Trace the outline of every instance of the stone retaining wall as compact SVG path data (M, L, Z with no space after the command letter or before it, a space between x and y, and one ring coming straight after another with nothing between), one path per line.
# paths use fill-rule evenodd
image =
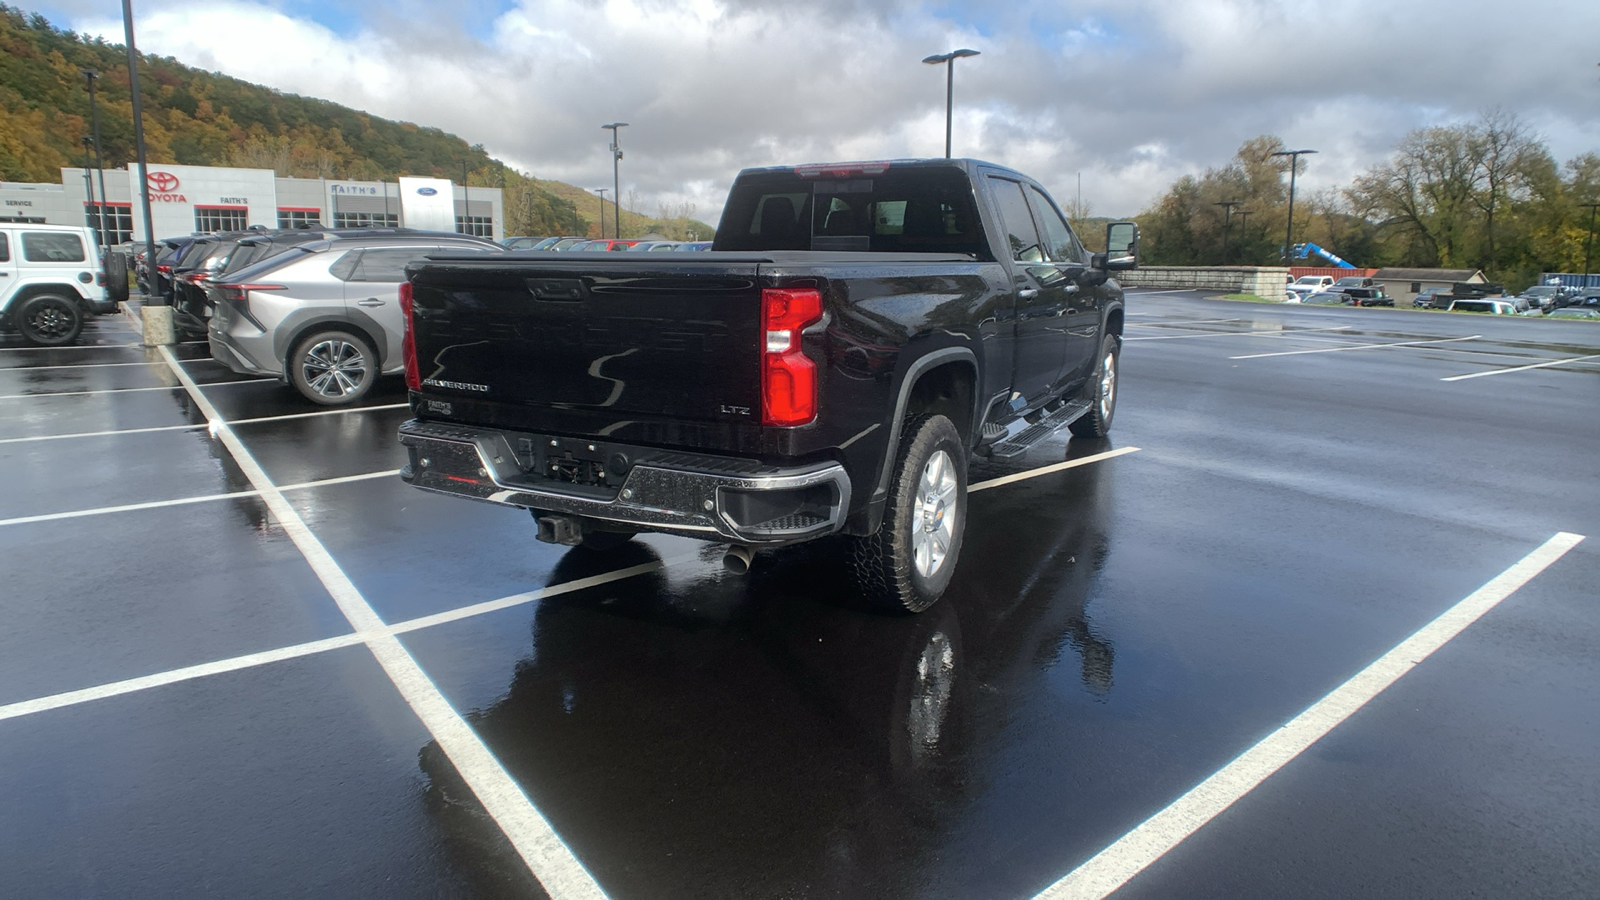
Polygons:
M1247 267L1243 266L1209 267L1143 266L1133 270L1116 273L1117 281L1125 287L1174 290L1185 289L1217 290L1253 294L1270 299L1280 298L1285 293L1289 271L1287 267Z

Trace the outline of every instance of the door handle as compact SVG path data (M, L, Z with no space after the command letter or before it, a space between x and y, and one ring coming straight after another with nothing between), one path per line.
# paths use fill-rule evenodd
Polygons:
M1019 299L1026 300L1030 300L1036 298L1039 292L1037 289L1029 288L1019 289L1017 293Z
M386 301L376 298L369 298L364 300L358 301L357 305L364 307L375 307L384 305Z
M1075 282L1070 282L1063 287L1064 293L1073 294L1080 292L1080 285Z

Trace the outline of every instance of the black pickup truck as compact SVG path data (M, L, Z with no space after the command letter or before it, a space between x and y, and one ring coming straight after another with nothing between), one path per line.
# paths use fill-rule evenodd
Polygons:
M644 530L729 543L729 567L747 569L753 549L846 534L863 596L882 609L919 612L936 601L951 578L963 539L968 459L1017 456L1066 425L1078 436L1105 436L1114 412L1125 297L1109 273L1137 264L1137 230L1131 222L1108 226L1106 253L1088 254L1042 186L1016 171L974 160L906 160L744 170L732 186L712 251L694 254L513 253L493 258L442 255L412 266L401 294L408 326L403 345L413 418L399 430L410 457L401 478L422 489L533 510L540 539L601 550Z

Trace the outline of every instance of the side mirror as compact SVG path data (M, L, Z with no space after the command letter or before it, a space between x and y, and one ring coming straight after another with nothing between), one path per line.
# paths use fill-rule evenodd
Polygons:
M1137 267L1139 233L1135 222L1114 222L1107 225L1107 250L1105 254L1103 268L1109 271L1133 269Z

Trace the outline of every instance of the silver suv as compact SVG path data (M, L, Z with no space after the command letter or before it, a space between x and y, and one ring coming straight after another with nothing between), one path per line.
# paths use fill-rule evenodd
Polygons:
M487 240L456 234L419 232L375 237L305 242L232 273L205 288L213 311L207 328L211 356L237 373L276 376L287 381L314 403L331 406L351 404L367 394L379 375L403 371L402 342L404 325L397 294L408 264L437 251L503 253L506 248Z

